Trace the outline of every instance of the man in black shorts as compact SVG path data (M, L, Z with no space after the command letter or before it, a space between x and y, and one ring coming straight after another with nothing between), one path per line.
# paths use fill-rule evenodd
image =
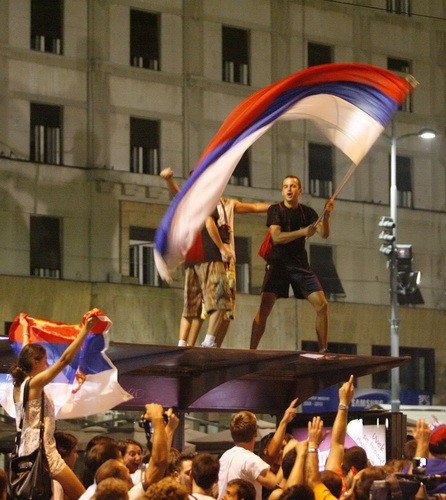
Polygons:
M308 300L316 311L316 330L320 351L324 353L327 349L328 335L328 304L324 293L318 279L310 269L304 240L312 236L317 232L324 239L328 238L330 230L330 213L333 208L333 201L329 200L325 206L323 220L318 222L318 215L312 208L299 203L299 197L302 192L301 182L296 176L288 176L283 180L282 189L283 202L271 206L267 213L267 222L273 244L272 251L267 263L262 289L260 307L253 321L250 345L250 349L256 349L265 330L267 318L271 312L277 298L287 298L290 283L296 298Z

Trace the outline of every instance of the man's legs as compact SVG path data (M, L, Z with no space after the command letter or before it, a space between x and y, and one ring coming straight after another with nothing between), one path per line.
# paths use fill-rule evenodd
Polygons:
M200 317L188 317L182 316L180 321L179 340L179 346L194 346L199 332L201 328L203 321Z
M328 303L326 299L325 295L323 291L314 292L307 296L307 300L311 303L316 312L316 332L320 351L327 349L328 337Z
M183 311L180 323L178 346L193 346L195 342L203 321L201 318L202 304L202 293L198 276L194 265L185 268L185 278L183 298Z
M208 328L202 347L217 347L216 337L221 330L227 311L231 309L231 297L226 270L225 263L219 261L213 262L203 263L200 268L199 276L201 281L201 286L203 293L203 306L209 315Z
M253 321L252 328L250 344L250 349L257 349L259 343L264 333L267 319L271 312L277 298L276 294L269 292L262 292L260 305L256 315Z
M216 342L218 347L221 347L227 333L231 321L226 314L221 322L220 327L217 333L216 338Z

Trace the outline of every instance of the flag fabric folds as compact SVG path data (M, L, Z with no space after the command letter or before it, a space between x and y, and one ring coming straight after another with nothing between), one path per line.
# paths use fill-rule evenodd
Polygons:
M108 333L112 325L111 321L104 313L97 309L93 309L85 314L81 324L67 324L31 317L24 314L17 316L11 325L9 332L10 345L17 356L22 348L22 328L20 324L20 317L24 317L28 325L29 339L31 343L38 342L46 349L48 364L52 365L61 355L78 334L84 324L90 316L96 316L98 320L91 331L86 337L80 351L72 362L49 384L45 387L45 391L52 397L55 405L56 418L78 418L106 411L132 398L119 384L117 378L117 370L106 354L108 346ZM15 411L12 395L12 378L8 375L10 382L5 389L0 403L11 416L15 416Z
M328 64L309 68L259 90L246 99L231 112L205 150L190 177L172 201L155 235L155 260L158 271L163 279L170 281L170 271L182 262L209 214L214 210L238 162L246 150L278 120L308 119L313 121L325 136L357 165L369 150L413 88L414 84L384 69L368 65L356 64Z

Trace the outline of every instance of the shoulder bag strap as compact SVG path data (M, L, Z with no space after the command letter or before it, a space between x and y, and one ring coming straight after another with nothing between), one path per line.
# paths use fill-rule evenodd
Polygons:
M25 408L29 398L29 389L30 379L28 378L25 382L23 393L22 409L20 421L17 433L15 442L17 450L19 449L21 440L21 435L24 417L25 412Z
M43 446L44 426L44 389L42 388L41 398L40 417L40 445Z

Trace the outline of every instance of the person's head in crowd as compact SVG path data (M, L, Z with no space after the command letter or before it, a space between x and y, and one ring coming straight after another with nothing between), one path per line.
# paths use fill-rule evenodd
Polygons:
M225 495L223 496L222 500L256 500L256 493L254 485L250 482L243 479L233 479L227 483Z
M416 449L417 445L417 440L412 437L406 441L403 448L403 458L407 459L408 460L412 460L415 456Z
M189 494L185 487L178 483L177 481L170 477L166 477L161 480L149 486L145 493L143 498L151 500L188 500Z
M73 470L78 457L78 439L73 435L69 433L63 432L55 432L54 435L56 443L56 447L59 453L64 460L67 465Z
M171 448L169 452L168 459L168 463L165 475L174 477L175 476L176 468L176 463L181 453L178 449L174 448Z
M192 462L196 455L195 453L182 452L178 457L175 463L175 471L173 476L175 480L186 488L189 493L193 492L192 491L192 480L191 476Z
M193 491L195 491L195 486L197 486L205 492L210 492L215 484L218 480L219 468L220 465L217 457L207 453L199 453L194 458L192 462L191 473L193 484Z
M259 445L259 456L271 466L271 470L275 473L279 470L282 460L284 451L286 444L294 437L290 434L286 433L282 444L281 449L274 464L267 453L268 446L276 432L271 432L261 438Z
M113 459L109 459L99 466L96 472L95 477L95 481L98 486L103 480L109 478L113 478L118 479L125 482L129 490L133 485L128 468L125 466L121 460Z
M338 498L341 496L343 485L340 476L333 471L329 470L325 470L320 473L320 479L323 484L328 488L332 495Z
M22 348L16 362L11 369L11 373L14 387L20 387L23 382L31 373L34 370L38 367L41 372L48 366L46 361L47 353L44 347L37 343L29 343Z
M315 498L314 494L312 489L305 485L295 485L285 489L279 498L279 500L314 500Z
M369 500L370 494L370 490L372 485L375 480L382 480L386 478L387 473L384 467L380 466L372 466L365 468L356 474L354 478L350 498L354 500Z
M89 453L88 452L91 448L97 444L101 443L106 442L116 443L116 441L112 438L106 435L101 434L94 436L87 444L85 449L85 453Z
M293 448L284 455L282 462L282 468L283 478L288 479L295 462L297 456L297 452L295 448Z
M0 500L6 500L7 498L7 475L5 471L1 469L0 470Z
M230 423L230 430L232 438L235 443L249 443L255 440L257 436L257 419L255 415L251 412L247 411L242 411L232 416Z
M86 453L85 460L85 466L83 482L85 487L93 484L95 475L99 467L105 462L110 459L115 459L122 462L122 456L116 442L101 442L95 445Z
M98 485L92 498L92 500L129 500L128 491L128 487L125 481L112 477L105 479Z
M355 476L359 472L368 466L368 462L367 455L365 449L359 446L352 446L354 447L347 448L344 453L344 457L342 466L342 470L347 486L350 487Z
M430 436L429 443L429 450L432 455L436 458L446 459L446 425L441 425L433 429Z
M131 474L137 471L141 464L143 452L143 448L141 444L136 441L132 439L126 439L118 442L118 446L121 452L123 459L124 463L129 470Z

